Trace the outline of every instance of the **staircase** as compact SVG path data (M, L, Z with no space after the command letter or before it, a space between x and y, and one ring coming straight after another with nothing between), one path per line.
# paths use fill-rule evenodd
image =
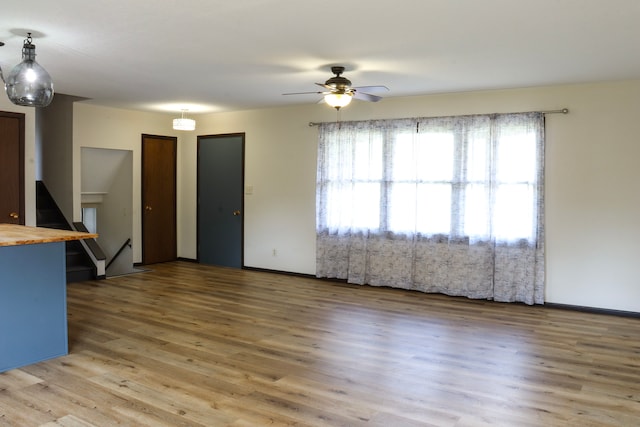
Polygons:
M36 181L36 226L41 227L68 230L72 229L42 181ZM79 240L65 242L66 246L66 271L67 283L96 279L96 272L94 264Z

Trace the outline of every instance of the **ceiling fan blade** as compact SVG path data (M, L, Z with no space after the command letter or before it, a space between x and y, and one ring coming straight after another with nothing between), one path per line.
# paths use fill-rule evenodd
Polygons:
M353 98L365 101L376 102L381 101L382 97L361 92L354 90L353 93Z
M316 91L314 92L305 92L289 93L285 93L281 95L295 95L312 94L325 94L328 92L322 92Z
M322 83L314 83L317 85L332 91L336 90L336 88Z
M359 91L371 93L370 92L376 93L377 92L384 92L389 91L389 88L385 86L379 85L377 86L361 86L351 88Z

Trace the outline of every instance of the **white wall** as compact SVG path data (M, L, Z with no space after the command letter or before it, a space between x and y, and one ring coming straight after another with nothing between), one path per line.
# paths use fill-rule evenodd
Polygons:
M449 94L386 99L379 103L354 102L342 112L342 120L353 120L543 110L569 108L571 114L547 116L546 196L547 252L547 285L546 300L550 302L640 312L640 262L636 261L640 236L640 168L636 166L640 153L640 80L608 83ZM196 135L246 132L246 185L254 187L253 195L245 195L245 262L247 266L311 274L315 273L315 186L317 129L308 127L308 121L333 121L337 114L326 106L310 103L302 106L196 116L197 132L178 134L178 256L188 258L196 257ZM170 128L170 116L128 112L91 106L77 108L75 141L87 146L134 149L134 206L139 209L140 133L176 135ZM139 228L139 211L134 216L134 228ZM134 245L139 247L140 235L134 233Z
M81 148L84 147L131 150L133 154L133 189L132 202L133 210L132 214L133 222L133 262L141 262L141 196L141 134L177 136L177 132L171 128L171 115L149 113L96 106L77 101L74 105L73 154L73 221L81 221Z
M196 258L196 207L197 135L203 135L245 132L245 186L253 186L253 194L245 196L245 210L244 214L245 240L244 253L246 266L313 274L315 273L315 183L317 130L308 126L309 119L332 119L332 112L317 106L258 110L211 115L197 118L197 130L189 135L179 144L181 162L179 170L179 233L182 238L178 249L179 257ZM271 256L274 248L277 252L277 257Z
M107 256L107 265L111 264L106 270L107 276L130 273L134 271L133 258L133 247L125 246L118 258L114 258L120 248L132 235L133 223L131 214L132 208L131 204L132 196L132 155L130 150L122 160L118 171L109 190L103 199L97 220L98 233L105 233L105 237L108 237L108 245L102 245L106 240L98 240Z
M56 202L67 221L72 222L73 203L72 192L72 155L73 103L80 98L56 93L52 102L47 108L37 109L37 117L36 124L40 142L40 158L42 169L41 179Z
M107 276L124 274L133 272L133 250L126 245L114 261L115 256L126 241L132 237L133 223L132 213L133 171L132 151L128 150L100 149L84 147L81 150L81 174L82 208L86 207L85 202L90 201L90 206L97 210L96 221L97 242L105 253L107 265L111 264L106 272Z

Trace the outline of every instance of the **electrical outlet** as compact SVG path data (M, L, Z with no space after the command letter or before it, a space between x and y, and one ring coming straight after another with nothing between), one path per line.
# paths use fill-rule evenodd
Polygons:
M276 257L277 255L277 251L274 247L272 250L272 256Z

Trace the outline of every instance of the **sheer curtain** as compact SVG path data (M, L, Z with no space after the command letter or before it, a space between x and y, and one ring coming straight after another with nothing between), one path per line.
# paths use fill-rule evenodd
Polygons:
M540 304L544 302L544 118L541 113L525 113L333 123L320 124L317 179L317 277L346 279L351 283L394 287L477 298Z

